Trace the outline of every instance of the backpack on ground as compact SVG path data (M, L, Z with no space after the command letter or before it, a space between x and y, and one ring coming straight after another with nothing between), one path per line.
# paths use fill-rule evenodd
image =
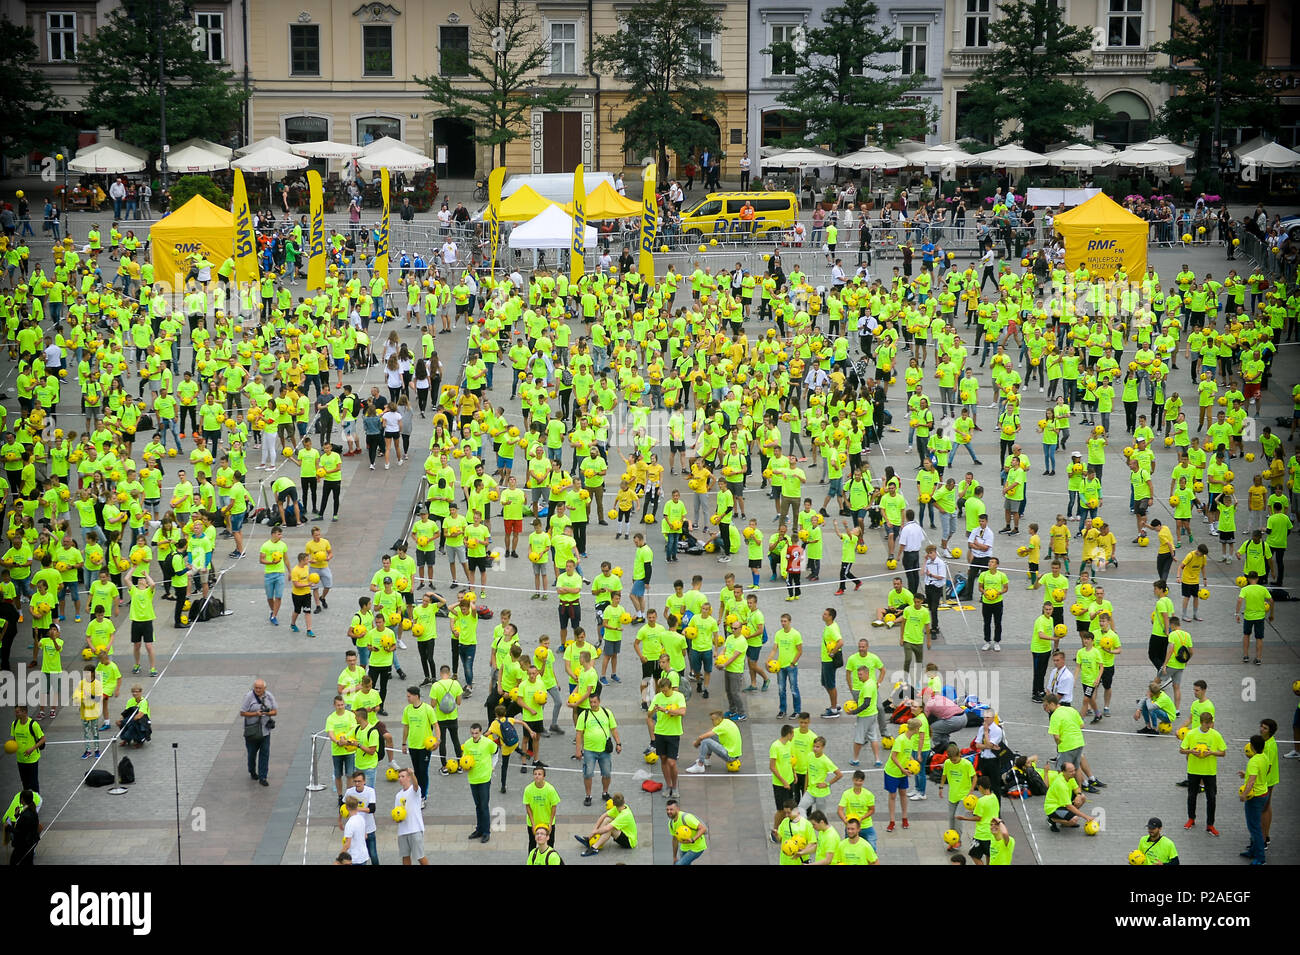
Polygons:
M196 619L200 622L208 622L221 616L224 612L224 604L218 597L212 596L205 600L200 599L198 611Z
M135 781L135 777L133 765L129 757L123 756L119 761L117 769L117 774L119 781L123 784L133 784Z

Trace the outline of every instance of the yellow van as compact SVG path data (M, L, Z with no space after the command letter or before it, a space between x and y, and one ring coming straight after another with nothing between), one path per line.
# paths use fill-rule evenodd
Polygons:
M792 228L798 216L798 203L794 192L754 192L726 192L710 193L693 206L682 213L680 219L681 232L694 242L707 236L721 236L745 231L740 212L747 201L754 207L753 231L756 236L775 230L779 231Z

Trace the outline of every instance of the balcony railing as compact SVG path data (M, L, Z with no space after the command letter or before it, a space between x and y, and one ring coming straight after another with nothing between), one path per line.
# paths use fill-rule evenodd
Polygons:
M1092 65L1094 70L1105 71L1140 71L1144 72L1154 68L1156 60L1156 53L1144 50L1140 51L1092 51Z

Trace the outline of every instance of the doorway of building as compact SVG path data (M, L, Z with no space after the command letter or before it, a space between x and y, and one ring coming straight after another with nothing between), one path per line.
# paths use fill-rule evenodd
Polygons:
M476 176L476 153L475 132L473 124L467 120L451 117L441 117L433 120L434 159L438 158L437 148L446 148L445 168L439 165L439 173L449 178L470 179Z

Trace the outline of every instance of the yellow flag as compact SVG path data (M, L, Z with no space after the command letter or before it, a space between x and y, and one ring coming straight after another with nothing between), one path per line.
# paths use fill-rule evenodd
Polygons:
M257 282L259 278L256 244L251 221L251 211L248 200L244 178L241 170L234 169L233 211L234 231L233 255L235 267L235 278L237 283Z
M655 283L655 275L653 255L657 234L656 166L652 164L645 168L643 189L639 262L639 270L648 288Z
M314 170L308 170L306 175L309 186L309 224L307 292L323 291L325 287L326 263L326 240L324 220L322 181L318 172Z
M495 278L495 268L499 239L499 219L498 214L501 201L501 191L507 171L505 165L492 170L488 179L488 189L489 199L487 209L485 213L489 221L491 252L490 277Z
M570 266L570 283L577 283L584 273L586 215L585 208L584 167L580 162L574 170L572 205L573 207Z
M388 168L381 168L382 215L379 229L376 235L374 266L374 273L380 276L384 281L386 288L388 283L390 234L390 191L389 172Z

